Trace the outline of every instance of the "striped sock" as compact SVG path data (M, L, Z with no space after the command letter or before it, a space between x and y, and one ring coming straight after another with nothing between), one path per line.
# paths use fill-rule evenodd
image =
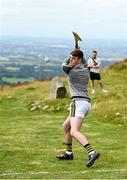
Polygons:
M72 144L66 144L66 151L72 152Z
M94 151L91 145L90 144L86 144L84 147L87 151L89 154Z

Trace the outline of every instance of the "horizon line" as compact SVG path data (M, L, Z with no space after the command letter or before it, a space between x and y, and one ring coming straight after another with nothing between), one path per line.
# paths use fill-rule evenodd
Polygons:
M49 38L54 39L73 39L73 35L72 37L68 37L56 36L43 36L39 35L41 36L31 35L1 35L0 33L0 38L5 37L12 38L10 37L15 38L43 38L48 39L46 38L51 39ZM124 38L116 38L108 37L110 38L104 37L86 37L82 36L82 39L86 39L93 40L93 39L98 40L120 40L127 41L127 37L126 39Z

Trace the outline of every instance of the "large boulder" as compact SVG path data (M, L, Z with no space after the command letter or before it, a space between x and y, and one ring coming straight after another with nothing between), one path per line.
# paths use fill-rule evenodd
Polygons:
M57 76L53 78L52 81L51 88L50 92L49 97L53 99L54 98L65 98L67 93L66 87L65 86L63 82L63 80L62 82L58 76Z

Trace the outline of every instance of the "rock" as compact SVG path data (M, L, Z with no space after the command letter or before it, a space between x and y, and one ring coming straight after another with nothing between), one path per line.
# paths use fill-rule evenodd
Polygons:
M67 93L66 87L65 87L63 82L62 82L58 76L57 76L53 78L52 81L51 88L49 96L50 99L61 98L65 98Z
M31 108L30 111L33 111L37 109L37 107L35 106Z
M12 99L12 96L8 96L7 99Z
M40 105L40 102L35 102L31 103L31 106L36 106Z
M118 116L122 115L118 112L114 115Z
M50 108L48 107L50 106L46 105L42 108L42 110L46 110Z

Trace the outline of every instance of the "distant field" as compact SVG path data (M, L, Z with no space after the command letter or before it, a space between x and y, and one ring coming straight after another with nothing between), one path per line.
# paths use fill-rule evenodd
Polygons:
M12 83L19 83L20 82L21 83L25 81L30 82L34 80L34 78L14 78L8 77L4 77L1 79L5 82L14 84Z

